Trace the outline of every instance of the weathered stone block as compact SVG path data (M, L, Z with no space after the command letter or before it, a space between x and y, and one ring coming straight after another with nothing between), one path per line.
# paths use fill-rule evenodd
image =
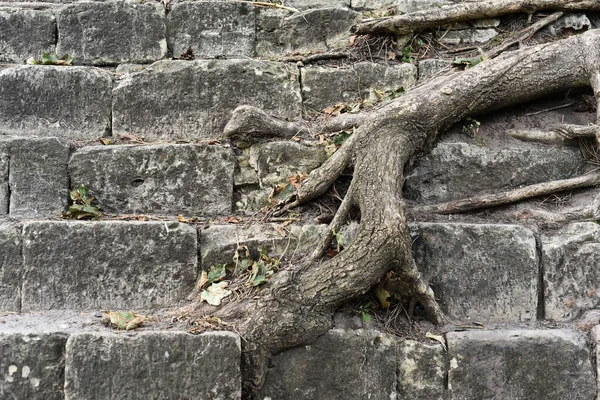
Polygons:
M78 139L93 139L107 134L110 128L112 80L110 74L102 70L80 67L40 66L19 66L0 70L0 130L6 134L66 137Z
M10 197L9 180L10 149L9 143L8 141L0 140L0 215L8 214Z
M290 0L285 2L285 5L291 7L301 10L317 8L345 7L350 7L350 0Z
M428 59L422 60L418 62L418 73L419 79L425 78L429 77L446 68L449 68L451 64L448 60L430 58L432 59Z
M425 279L432 287L443 308L451 317L461 320L506 322L513 321L527 321L535 319L537 307L538 265L535 239L532 232L522 227L514 225L496 225L420 223L410 226L413 239L413 255Z
M26 333L0 334L0 398L5 399L58 400L64 399L64 361L65 345L67 341L68 335L60 332L44 333Z
M535 400L554 399L587 400L595 398L595 379L585 339L576 332L568 330L513 330L511 331L487 331L449 332L447 336L450 365L448 386L451 400L508 399L528 399Z
M428 9L437 8L454 3L456 1L448 0L352 0L351 5L353 9L362 10L376 10L388 7L393 7L401 13L408 13Z
M135 334L91 333L74 334L69 339L66 346L65 392L66 400L93 399L127 399L131 400L160 399L170 400L185 399L195 400L212 399L241 399L241 376L240 369L241 349L240 338L231 332L218 332L195 335L182 332L144 332Z
M413 85L417 79L417 67L407 63L393 66L389 66L368 62L355 63L353 68L336 68L315 66L301 69L302 91L305 106L313 110L318 111L340 102L349 102L368 97L371 90L375 89L382 92L397 92Z
M357 330L353 331L331 330L310 345L294 348L281 353L272 358L264 386L261 392L261 398L284 399L327 399L336 400L365 399L388 399L396 397L396 342L388 336L374 331Z
M23 285L23 310L69 309L145 308L170 305L182 299L192 290L197 272L197 240L195 228L174 222L83 222L49 221L45 222L31 222L24 224L23 255L26 273Z
M207 138L219 136L235 108L240 105L250 104L282 118L299 119L301 114L301 98L298 79L298 69L281 63L261 61L239 60L215 60L211 61L159 61L140 73L124 76L114 91L113 116L113 134L130 133L150 139Z
M579 169L584 165L578 149L565 147L513 148L495 149L462 143L441 143L426 156L415 161L413 165L408 167L405 184L405 194L407 198L427 202L440 202L472 196L487 191L517 187L546 181L570 178L578 174Z
M398 359L399 368L398 373L398 393L400 399L410 399L445 400L446 354L441 344L427 344L411 340L407 340L400 343L398 349L399 356Z
M62 8L58 13L58 41L56 50L58 54L70 54L73 58L75 64L113 65L125 62L151 62L163 58L166 54L167 49L165 31L165 14L163 5L152 2L126 1L86 2L78 2Z
M247 246L253 257L258 257L261 246L269 250L269 255L278 257L282 256L288 259L292 258L296 255L302 255L314 248L319 239L326 229L326 225L304 225L300 226L292 225L288 226L285 238L276 228L274 224L241 226L231 225L215 225L208 228L199 230L199 239L200 255L203 269L207 269L212 265L233 263L233 257L239 244Z
M260 10L257 16L256 25L257 30L256 37L256 52L258 56L268 56L296 52L311 51L323 51L347 44L350 36L350 27L358 21L360 14L347 8L337 7L320 8L303 11L302 13L294 13L290 16L289 12L278 10Z
M284 182L288 182L291 175L299 173L308 173L322 164L327 158L325 150L323 146L308 146L295 142L284 141L280 142L271 142L254 146L250 149L249 158L250 165L257 171L261 187L269 187Z
M55 40L56 23L54 15L50 11L12 8L0 8L0 47L0 62L6 62L21 63L25 60L31 57L40 58L43 52L54 52Z
M570 224L554 235L542 237L542 264L544 268L544 282L545 318L556 321L567 321L577 317L585 310L600 307L600 272L597 268L600 264L600 226L592 222Z
M498 31L492 28L486 28L482 29L468 29L462 30L450 31L440 36L439 40L444 43L452 44L469 43L485 43L492 39L498 35Z
M68 203L69 178L68 173L68 164L70 153L70 144L64 140L53 138L18 138L10 141L10 172L9 176L10 192L10 216L16 218L57 217L66 207Z
M218 56L237 56L252 57L254 53L255 31L255 7L251 4L211 1L207 2L187 2L175 4L168 16L167 35L168 44L173 56L177 57L191 47L197 58L210 58Z
M141 146L125 145L123 146L92 146L83 148L73 154L69 167L72 185L76 187L82 183L97 197L100 207L107 212L122 213L151 213L197 215L202 214L226 214L231 212L235 158L230 148L215 146L193 145L161 145Z
M7 311L16 312L20 311L21 301L20 296L23 271L22 248L21 227L7 224L0 224L0 311ZM1 379L0 381L0 389L1 387ZM0 366L2 362L0 359Z

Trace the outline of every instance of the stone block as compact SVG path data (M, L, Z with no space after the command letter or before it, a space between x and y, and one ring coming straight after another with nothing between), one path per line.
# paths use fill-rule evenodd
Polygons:
M450 363L448 385L451 400L505 399L517 399L540 400L550 399L589 400L595 398L596 388L594 373L585 339L573 330L522 330L451 332L447 334Z
M17 63L22 63L27 59L31 57L40 58L43 52L54 52L55 44L56 21L54 16L50 11L12 8L0 8L0 47L0 62Z
M269 368L264 386L261 391L260 398L306 400L311 399L347 400L358 399L387 399L396 398L396 342L389 336L374 331L360 330L351 331L331 330L311 344L287 350L273 357Z
M64 369L65 365L64 356L68 335L60 332L40 333L24 332L10 334L0 333L0 398L5 399L50 400L64 400Z
M25 223L23 229L23 255L26 275L23 284L23 311L76 308L77 309L143 308L171 305L183 299L192 290L197 272L197 240L195 228L174 222L128 222L122 221L88 222L48 221Z
M578 149L565 147L513 148L496 149L463 143L440 143L428 155L413 162L407 169L405 185L405 195L408 199L431 203L441 202L463 198L499 189L506 189L548 181L570 178L578 174L584 163Z
M109 146L92 146L83 148L73 154L69 167L72 187L83 184L95 195L102 210L114 213L148 213L196 215L205 214L209 215L230 213L232 208L233 176L236 159L231 149L219 146L191 145Z
M232 264L234 255L238 245L244 245L248 247L252 257L258 257L260 248L264 246L269 251L269 256L291 258L304 255L314 247L326 229L326 225L291 225L287 227L286 237L282 236L274 224L260 225L239 226L233 225L215 225L199 230L199 242L201 262L204 269L217 264Z
M292 7L301 10L320 8L343 7L350 7L350 0L289 0L285 2L286 6Z
M297 67L274 62L245 60L206 60L204 61L159 61L140 73L124 76L114 90L113 115L113 133L117 135L122 134L134 134L148 139L207 138L216 137L221 134L233 111L237 106L250 104L282 118L299 119L301 115L301 96L299 87Z
M431 285L444 310L452 317L457 319L483 322L513 322L535 320L537 311L538 263L535 239L532 232L518 225L419 223L410 227L413 238L413 256L426 281Z
M168 400L187 399L192 400L215 399L241 399L241 375L240 371L241 345L239 336L229 332L213 332L200 335L193 335L183 332L162 332L158 331L132 334L96 333L80 333L70 336L66 346L65 395L66 400L92 399L126 399L130 400L161 399Z
M58 41L56 50L58 54L70 54L74 59L74 64L114 65L127 62L142 63L155 61L164 57L167 51L164 7L160 4L152 2L142 2L130 0L123 1L87 2L78 2L66 6L58 11L57 21L58 25Z
M352 8L358 10L368 10L366 11L378 10L384 8L392 7L402 13L408 13L423 10L439 8L456 2L451 0L352 0L351 3Z
M445 384L446 374L446 354L444 349L441 344L427 344L411 340L407 340L400 343L398 349L398 393L400 399L446 400Z
M544 274L544 306L546 318L555 321L569 321L579 316L586 310L600 307L600 272L597 268L600 264L600 226L593 222L583 222L568 225L554 235L542 237L542 262Z
M254 56L255 32L255 7L251 4L211 1L207 2L185 2L174 5L167 18L167 37L169 48L175 58L191 47L197 59L212 58L218 56L237 56L250 57Z
M429 77L444 69L448 68L449 70L451 63L449 60L437 59L431 58L433 59L428 59L422 60L418 62L418 75L420 80L424 78Z
M10 193L9 182L10 149L9 142L5 140L0 140L0 216L8 214L9 210Z
M305 106L315 111L320 111L329 106L342 102L351 102L368 98L371 91L376 90L383 92L397 92L413 85L417 79L417 67L407 63L391 66L387 66L370 62L355 63L352 68L339 68L314 66L301 69L302 91Z
M16 138L10 141L10 171L9 175L10 195L10 202L9 213L11 217L20 218L56 217L65 210L68 203L69 193L69 186L68 165L70 153L70 146L67 141L56 138Z
M21 287L23 271L22 248L21 227L4 223L0 225L0 312L5 311L16 312L20 311L21 301Z
M324 146L311 146L289 141L277 141L254 146L250 149L249 156L249 164L257 171L261 187L269 187L281 183L289 183L289 179L291 175L299 173L308 173L322 164L327 158Z
M85 140L104 136L110 131L112 78L108 72L96 69L82 67L36 66L25 65L0 70L0 131L6 134L66 137Z
M446 32L439 38L440 42L450 44L458 44L465 43L463 44L478 43L485 43L497 36L499 32L492 28L484 28L482 29L470 29L450 31Z
M297 52L308 52L323 51L347 45L350 37L350 27L359 21L359 13L347 8L330 6L326 8L312 9L290 15L288 11L274 10L262 10L257 14L256 27L256 55L265 57Z

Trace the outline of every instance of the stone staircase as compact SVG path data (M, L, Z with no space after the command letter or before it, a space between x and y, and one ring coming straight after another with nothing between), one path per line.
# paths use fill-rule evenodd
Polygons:
M303 114L368 96L375 90L394 92L410 88L431 71L431 63L381 62L377 59L308 65L280 61L285 55L334 49L350 40L348 29L366 12L393 3L405 12L444 1L300 0L285 2L301 14L227 1L182 1L169 4L147 1L56 1L0 3L0 267L0 399L241 399L241 339L229 331L190 335L161 311L184 303L202 269L230 261L239 244L254 250L264 245L275 255L293 256L312 248L325 227L317 224L291 224L283 237L277 224L224 224L225 217L234 214L244 217L263 207L273 186L287 180L290 173L311 171L326 159L325 146L304 139L299 143L289 138L231 146L221 135L235 107L251 104L281 118L300 120ZM487 329L446 333L441 343L399 339L374 330L355 315L336 315L334 329L311 345L283 352L274 358L261 398L282 399L593 399L596 395L596 344L600 339L596 318L579 327L571 322L597 305L600 278L593 267L600 264L600 229L595 222L582 222L551 231L520 225L493 211L457 220L415 221L412 225L415 258L450 316ZM480 137L468 137L457 126L432 153L407 167L406 197L416 201L439 202L487 190L571 177L586 168L578 150L500 141L495 134L506 127L542 125L562 111L550 112L541 119L519 115L512 111L482 120ZM69 191L82 185L90 189L107 217L100 221L72 221L59 218L68 207ZM136 310L157 316L147 327L131 332L117 332L99 323L102 310ZM24 65L26 58L40 58L43 52L72 55L75 66ZM196 60L176 60L190 47ZM574 122L586 122L590 115L569 114ZM576 194L573 202L587 200L592 191ZM198 224L181 223L177 216L197 218ZM352 223L344 231L347 243L352 239ZM460 37L478 29L469 26Z

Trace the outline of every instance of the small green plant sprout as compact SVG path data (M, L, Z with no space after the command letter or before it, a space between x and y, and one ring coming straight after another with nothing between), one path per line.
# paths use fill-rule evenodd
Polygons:
M66 54L61 57L59 57L55 54L44 52L39 60L32 57L26 60L26 64L33 65L50 65L67 66L71 66L73 61L73 57L68 54Z
M478 50L480 54L477 56L470 58L457 58L453 60L452 65L456 67L463 67L467 69L473 67L481 62L486 60L489 58L486 53L484 53L482 49L478 47Z
M342 232L338 232L334 231L333 233L333 237L335 242L337 252L340 252L346 245Z
M360 304L358 308L358 312L362 321L367 324L371 322L372 318L371 315L372 309L372 301L370 300L365 300Z
M470 118L472 117L467 117L464 121L462 129L462 132L472 137L474 137L478 134L481 123L477 120Z
M102 216L98 206L94 205L95 197L91 196L90 195L88 190L83 184L70 192L70 197L72 204L69 206L68 211L62 213L62 217L66 219L100 219Z
M412 54L414 51L413 47L410 45L408 45L404 47L401 54L402 54L402 62L408 63L412 63L414 60L412 56Z

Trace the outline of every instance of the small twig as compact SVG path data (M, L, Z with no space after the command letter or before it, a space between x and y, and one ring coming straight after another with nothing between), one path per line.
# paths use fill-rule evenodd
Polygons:
M338 52L332 53L322 53L314 54L307 56L291 56L283 58L282 61L287 62L301 62L305 64L308 64L324 60L333 60L340 59L349 58L349 54Z
M475 50L479 49L478 48L477 46L467 46L469 47L465 47L454 49L448 50L447 53L452 54L470 51Z
M538 115L543 113L560 109L569 107L573 105L575 103L568 103L561 105L552 107L538 111L526 114L524 115L527 116L531 116Z
M264 2L259 1L241 0L230 0L231 2L246 3L261 7L271 7L279 9L282 9L293 12L300 13L298 9L274 3Z

